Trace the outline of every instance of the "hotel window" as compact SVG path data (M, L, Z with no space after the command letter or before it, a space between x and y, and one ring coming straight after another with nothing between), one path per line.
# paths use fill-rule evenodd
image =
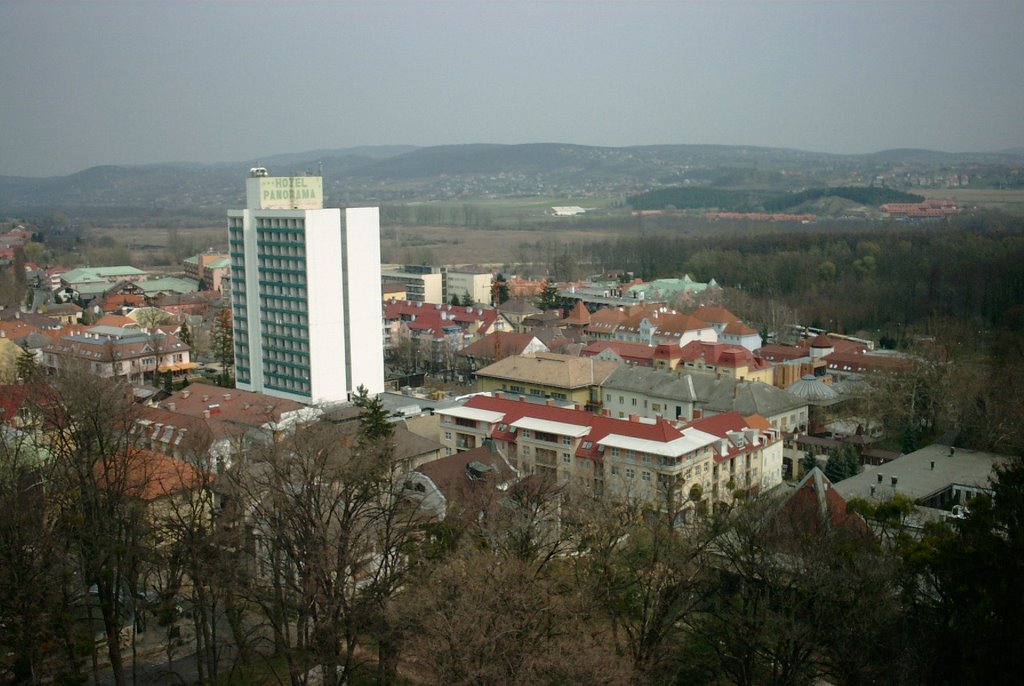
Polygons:
M648 471L642 471L642 479L645 481L651 481L651 473Z
M626 468L625 470L625 474L626 478L631 479L635 478L635 473L634 469L630 468Z
M572 438L569 436L563 436L562 441L564 445L568 446L572 444Z
M570 464L571 464L571 457L570 453L562 453L562 459L563 463Z

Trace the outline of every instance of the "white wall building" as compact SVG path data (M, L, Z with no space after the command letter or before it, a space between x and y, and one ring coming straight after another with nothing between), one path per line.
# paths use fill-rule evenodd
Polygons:
M263 168L255 168L247 180L247 208L228 212L236 381L236 387L309 404L343 401L361 384L372 393L383 392L383 344L381 328L380 273L379 208L324 208L321 177L270 177Z

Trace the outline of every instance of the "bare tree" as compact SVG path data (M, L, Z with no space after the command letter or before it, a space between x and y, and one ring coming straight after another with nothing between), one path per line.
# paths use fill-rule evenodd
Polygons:
M364 633L377 631L379 637L387 638L383 612L404 571L405 561L402 543L409 530L402 525L394 471L386 441L361 439L327 422L307 426L253 458L233 479L236 492L243 498L256 539L256 568L251 579L252 600L259 605L273 632L278 651L285 656L293 684L301 683L306 670L315 665L322 671L324 683L334 685L348 680L357 667L356 650Z
M119 382L94 376L78 366L73 366L55 378L54 383L60 402L42 406L44 424L50 428L50 449L53 462L53 503L57 517L56 528L74 568L73 572L82 590L94 593L104 630L107 650L115 682L119 686L126 683L121 640L123 627L135 618L135 602L140 590L140 573L147 551L149 529L145 508L138 496L145 488L146 470L139 452L132 443L130 432L135 417L129 388Z

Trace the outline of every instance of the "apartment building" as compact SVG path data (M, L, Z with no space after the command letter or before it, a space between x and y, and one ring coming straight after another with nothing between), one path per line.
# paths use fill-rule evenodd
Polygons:
M488 438L522 474L531 474L611 497L638 498L654 508L676 507L693 499L712 505L731 501L736 491L761 491L782 483L782 435L759 417L745 418L736 412L687 424L673 423L662 418L648 419L632 415L624 420L554 405L552 400L542 404L507 398L501 393L475 395L462 406L439 410L441 442L448 454L480 447Z

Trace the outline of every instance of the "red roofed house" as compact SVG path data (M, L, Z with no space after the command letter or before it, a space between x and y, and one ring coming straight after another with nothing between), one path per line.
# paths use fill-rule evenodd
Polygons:
M289 400L240 389L230 389L199 383L194 383L163 400L159 406L142 408L134 432L144 446L184 459L195 460L208 453L213 459L213 469L217 471L231 464L233 457L253 442L272 441L296 426L314 421L321 416L321 410Z
M776 430L764 430L751 426L737 413L701 420L683 427L660 418L644 420L632 414L628 419L617 419L580 410L505 398L501 393L474 396L462 406L436 411L440 417L441 441L450 454L482 445L489 438L521 473L537 475L560 484L614 497L637 498L656 508L664 507L669 497L677 504L687 503L693 486L700 485L706 503L730 502L734 489L758 490L772 487L781 481L781 436Z

